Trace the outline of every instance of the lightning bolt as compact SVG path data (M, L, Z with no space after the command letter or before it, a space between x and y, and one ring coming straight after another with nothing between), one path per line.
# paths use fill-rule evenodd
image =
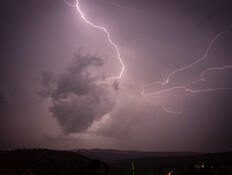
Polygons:
M145 87L149 86L153 86L156 84L165 85L169 83L171 77L177 73L182 71L186 69L190 69L191 68L205 59L208 55L211 49L213 44L218 40L218 38L227 33L232 29L232 24L231 27L230 25L226 30L219 33L210 41L206 50L205 51L203 56L194 62L189 65L176 70L170 73L167 77L167 79L162 82L153 82L146 85L143 85L141 95L145 97L154 96L152 97L157 97L163 95L168 95L168 93L178 90L182 90L189 93L193 94L198 93L210 92L219 91L232 90L232 88L230 87L209 88L203 89L193 89L189 87L192 87L190 86L199 82L205 82L206 76L207 73L211 71L223 71L223 70L232 68L232 65L227 65L220 67L211 67L206 69L200 74L200 78L185 85L171 87L167 89L163 89L158 91L151 90L151 91L146 93L145 91ZM163 111L174 114L180 114L183 112L181 111L172 111L162 106L160 107L164 110Z
M173 114L182 114L182 111L172 111L162 106L161 107L164 112L165 112Z
M177 73L186 69L190 69L191 68L198 63L202 61L207 57L210 50L214 42L217 41L218 38L223 35L227 33L231 30L232 26L231 24L228 29L219 33L210 41L206 50L205 51L204 55L198 59L194 62L189 65L178 69L172 72L167 76L166 80L165 80L162 82L156 82L156 83L164 85L169 83L170 78Z
M222 87L216 88L198 89L194 89L190 88L190 86L199 82L204 82L205 80L205 74L209 72L210 71L221 71L230 68L232 68L232 65L228 65L221 67L211 67L206 69L201 73L200 78L185 85L170 87L172 88L165 89L158 91L145 92L145 87L157 84L163 85L163 86L169 83L170 79L176 74L184 70L189 69L206 59L214 43L222 36L231 31L232 27L232 25L225 30L217 34L213 39L209 41L208 46L205 51L203 55L194 62L188 65L175 70L168 75L166 79L163 80L163 82L153 82L149 84L143 86L142 93L141 91L141 96L147 97L156 96L167 95L168 92L172 92L176 90L184 90L185 92L192 93L199 93L208 92L219 91L232 90L232 88ZM118 59L121 65L121 70L118 76L113 76L108 78L111 79L115 79L122 78L123 75L125 70L125 66L121 57L119 49L116 43L111 39L111 35L110 34L105 27L99 26L93 23L86 18L79 5L79 0L76 0L76 4L72 4L67 1L69 0L64 0L67 4L71 6L76 8L81 17L85 23L96 29L103 31L106 35L109 43L113 46L116 51L117 55L117 59ZM180 114L183 112L181 111L172 111L162 106L160 107L164 110L163 111L174 114ZM119 5L102 0L99 0L99 1L123 8L128 8Z
M188 84L188 85L195 84L201 81L204 82L205 80L205 75L203 75L210 71L214 71L215 70L220 71L225 69L232 68L232 65L225 65L227 66L219 67L214 67L208 68L202 72L200 76L201 76L201 78Z
M69 3L68 0L65 0L66 3L71 6L76 8L81 17L85 22L86 23L96 29L98 29L104 32L107 36L107 38L110 44L115 48L117 55L117 57L122 67L119 75L117 76L113 76L108 78L111 79L118 79L122 78L123 74L125 70L125 66L121 57L120 52L118 47L114 41L112 41L110 34L107 30L106 28L96 25L88 20L85 16L81 9L79 5L79 0L76 0L76 4L74 5Z
M174 87L167 89L156 92L154 92L143 94L143 96L147 96L160 95L164 93L170 92L176 90L181 89L187 91L185 92L196 93L208 92L215 91L230 90L232 90L232 88L214 88L202 89L194 90L190 88L188 88L185 86L177 86L175 87Z
M232 90L232 88L214 88L204 89L194 90L190 88L185 87L193 84L195 84L201 81L204 82L205 80L205 75L203 75L210 71L216 71L214 70L221 71L227 69L232 68L232 65L225 65L227 66L219 67L214 67L208 68L201 73L201 78L190 83L184 86L178 86L163 90L155 92L149 93L145 93L144 86L143 87L143 91L142 89L141 95L149 96L158 95L168 92L176 90L181 89L185 90L186 92L197 93L206 92L215 91L228 90Z

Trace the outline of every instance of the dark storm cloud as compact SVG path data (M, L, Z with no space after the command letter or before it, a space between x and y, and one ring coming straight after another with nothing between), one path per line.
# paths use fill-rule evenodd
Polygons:
M60 75L59 77L57 89L55 91L52 95L53 99L59 100L60 98L64 98L68 96L72 93L76 95L84 95L88 94L91 90L95 88L96 84L94 82L100 78L96 76L92 77L90 73L91 72L86 71L87 67L94 66L99 67L103 66L103 60L97 57L93 56L82 57L81 55L76 55L73 61L69 67L68 72Z
M52 106L50 106L50 111L61 127L66 134L74 132L81 132L86 130L93 122L95 120L100 119L104 115L110 112L113 108L115 104L114 93L115 85L111 85L105 84L99 81L105 81L99 76L93 76L88 69L92 67L101 67L104 63L102 59L96 56L84 56L77 54L74 58L71 64L68 68L66 72L61 74L56 78L52 74L47 72L42 74L42 79L41 83L42 87L41 90L37 91L37 94L43 97L50 96L52 99Z

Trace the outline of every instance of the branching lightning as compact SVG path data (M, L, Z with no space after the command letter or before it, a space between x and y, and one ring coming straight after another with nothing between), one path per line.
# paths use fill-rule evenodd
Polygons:
M114 76L108 78L110 79L118 79L122 78L123 74L125 70L125 66L121 57L119 49L115 42L113 42L109 33L106 28L96 25L88 20L86 18L79 5L79 0L76 0L76 4L75 5L71 4L65 0L65 2L69 5L74 6L72 7L76 7L77 10L83 20L88 24L94 28L101 30L106 34L109 42L115 49L117 54L117 57L122 67L119 75L118 76Z
M206 76L205 76L208 72L213 71L222 71L226 69L232 68L232 65L226 65L222 67L211 67L206 69L200 74L200 78L184 85L182 85L171 87L164 89L164 86L168 84L171 78L178 73L187 69L191 69L192 68L206 59L214 43L222 36L231 31L232 27L232 25L225 30L217 34L213 39L209 41L208 46L205 51L203 55L195 61L188 65L175 70L168 75L166 79L165 79L161 82L153 82L143 86L142 93L141 91L141 96L146 97L154 97L156 98L161 96L165 96L170 94L170 92L179 91L184 91L191 94L198 93L208 92L219 91L232 90L232 87L223 87L213 88L199 89L191 88L191 86L200 82L205 82ZM71 6L76 8L81 17L85 23L96 29L103 31L106 35L109 43L113 46L116 51L117 55L117 57L122 67L120 72L118 76L113 76L108 78L111 79L115 79L122 78L123 75L125 70L125 66L121 57L120 52L118 47L114 41L112 41L111 36L107 30L106 28L97 25L93 23L86 18L79 5L79 0L76 0L76 4L71 4L66 0L65 1L66 3ZM162 89L157 91L151 90L147 91L145 87L153 87L156 85L161 85ZM181 111L173 111L169 109L167 109L163 106L161 106L162 110L169 113L176 114L180 114L183 112ZM98 0L104 3L107 3L118 7L122 7L120 5L109 2L102 0ZM128 7L124 7L122 8L126 8Z
M201 81L204 82L205 80L205 75L207 72L216 70L217 71L226 70L224 69L232 68L232 65L225 65L227 66L219 67L214 67L208 68L201 73L201 78L190 83L187 85L195 84Z
M167 92L169 92L180 89L187 91L185 92L195 93L208 92L215 91L228 90L232 90L232 88L214 88L202 89L194 90L190 88L188 88L185 86L177 86L175 87L174 87L167 89L155 92L154 92L143 94L144 96L148 96L159 95L163 94Z
M232 27L232 24L231 26L230 26L226 30L219 33L210 41L206 50L205 51L203 56L194 62L187 66L178 69L170 73L167 77L167 79L162 82L153 82L143 86L142 90L141 95L145 97L154 96L158 97L158 96L167 94L168 93L179 90L182 90L188 93L193 93L191 94L198 93L208 92L219 91L232 90L232 87L222 87L216 88L196 89L192 89L191 86L200 82L205 82L206 76L205 76L207 72L214 71L223 71L223 70L232 68L232 65L227 65L220 67L211 67L206 69L200 74L200 78L184 85L171 87L169 88L156 91L145 92L145 87L152 86L154 86L158 84L164 86L169 83L170 80L172 76L173 76L177 73L182 71L186 69L190 69L197 64L204 60L208 55L211 49L213 44L218 40L218 38L227 33L231 31ZM162 109L166 112L174 114L181 114L182 111L176 112L178 111L172 111L162 106Z
M190 69L191 68L198 63L199 63L205 59L207 57L210 50L214 42L217 41L218 38L223 35L230 31L232 27L232 24L228 29L219 33L210 41L206 50L205 51L204 55L200 58L198 59L194 62L189 65L178 69L172 72L167 76L166 80L165 80L162 82L158 82L156 83L164 85L168 83L169 83L170 78L178 72L182 71L186 69Z

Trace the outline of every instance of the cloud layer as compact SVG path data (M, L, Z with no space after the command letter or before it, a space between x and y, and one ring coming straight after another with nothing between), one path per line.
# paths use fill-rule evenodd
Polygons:
M84 131L91 126L94 120L97 120L112 110L115 104L115 99L114 94L118 87L117 83L109 84L103 82L106 80L99 75L93 76L90 70L95 67L97 68L102 67L104 63L102 59L96 56L83 56L80 54L76 54L72 62L66 71L66 72L56 76L49 72L45 72L42 74L41 85L41 89L36 92L42 97L51 97L52 101L52 105L49 108L54 117L61 127L65 134L67 134L75 132L79 133Z

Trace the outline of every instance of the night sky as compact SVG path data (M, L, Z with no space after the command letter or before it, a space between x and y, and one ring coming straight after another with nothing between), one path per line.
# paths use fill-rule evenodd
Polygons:
M94 24L106 28L112 40L118 47L125 69L121 78L110 78L120 75L122 68L115 49L109 41L105 32L95 28L85 22L75 6L75 0L66 1L60 0L2 0L0 7L1 26L0 31L1 48L0 57L0 149L32 148L37 147L56 149L93 148L108 148L128 150L155 151L188 151L211 152L232 151L232 145L232 43L232 4L229 0L79 0L79 5L86 18Z

